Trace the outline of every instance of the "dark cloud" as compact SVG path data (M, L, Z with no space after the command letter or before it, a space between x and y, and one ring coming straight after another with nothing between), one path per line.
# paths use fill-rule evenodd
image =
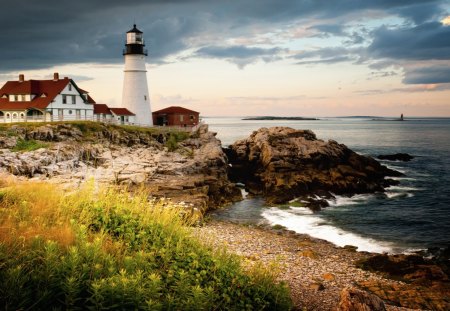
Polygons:
M293 23L317 19L323 21L312 28L330 36L344 35L345 29L339 23L349 17L359 19L369 12L376 11L399 15L417 23L428 20L440 14L440 6L446 0L423 0L418 3L407 0L342 0L338 1L320 0L286 0L281 2L277 0L217 1L201 0L114 0L104 1L82 0L73 1L63 0L30 0L12 1L0 0L3 4L0 14L0 41L2 45L0 51L0 72L6 72L27 69L52 67L68 63L121 63L125 33L135 20L144 34L149 52L149 61L162 64L170 56L184 51L197 50L197 56L221 58L244 66L259 60L272 61L282 53L275 47L228 47L223 43L234 37L252 37L256 30L267 33ZM408 51L412 54L423 55L424 59L448 52L448 46L441 48L437 36L448 36L448 31L441 26L430 23L409 29L381 29L373 34L374 39L369 51L372 58L395 58L401 56L401 48L389 48L387 44L394 43L396 38L405 35L413 39L415 31L422 35L420 44L427 44L429 51L423 46L406 41L404 45L419 51ZM302 62L331 62L357 58L358 53L298 59ZM365 34L351 33L348 44L360 44L364 42Z
M373 40L371 44L367 49L368 53L371 57L376 59L385 58L396 60L446 60L450 59L450 27L445 26L438 22L431 22L413 27L406 27L398 29L393 29L382 26L373 33Z
M425 67L421 68L407 69L405 73L405 77L403 81L406 84L431 84L450 83L450 65L445 66L435 66Z

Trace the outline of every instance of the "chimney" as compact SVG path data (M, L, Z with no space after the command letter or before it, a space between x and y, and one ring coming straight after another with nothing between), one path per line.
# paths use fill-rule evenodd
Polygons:
M59 79L59 73L55 72L54 75L53 81L54 79L54 81L58 81Z
M19 74L19 82L24 82L24 74Z

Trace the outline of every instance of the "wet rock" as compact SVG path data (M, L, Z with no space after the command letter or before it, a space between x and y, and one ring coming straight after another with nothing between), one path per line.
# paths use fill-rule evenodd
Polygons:
M231 165L229 177L232 181L244 183L248 192L254 195L264 195L269 203L281 204L305 195L330 193L351 195L359 193L368 193L385 190L383 188L399 182L384 177L403 175L398 172L389 169L370 157L359 155L343 145L331 140L327 142L317 139L314 133L309 130L297 130L285 127L274 127L272 128L262 128L254 132L249 138L235 142L226 152ZM321 209L320 205L313 208Z
M395 153L397 154L379 155L378 154L377 158L382 160L397 161L402 161L407 162L415 158L414 157L406 153Z

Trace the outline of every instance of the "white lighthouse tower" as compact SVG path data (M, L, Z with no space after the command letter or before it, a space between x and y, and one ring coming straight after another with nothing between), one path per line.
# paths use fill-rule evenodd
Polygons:
M147 52L144 48L143 32L137 29L135 24L132 29L127 32L125 48L123 52L125 59L124 79L123 88L122 106L135 114L135 124L152 126L153 124L150 101L146 75L146 64L145 59L147 55Z

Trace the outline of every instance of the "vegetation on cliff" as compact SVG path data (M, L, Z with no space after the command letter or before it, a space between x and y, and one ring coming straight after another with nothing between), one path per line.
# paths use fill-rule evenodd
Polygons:
M259 309L290 309L290 301L286 285L274 283L274 274L260 267L244 273L237 257L213 250L193 238L188 227L193 220L175 206L162 202L149 202L144 192L131 195L115 190L95 190L92 186L66 194L54 186L43 183L11 183L0 180L0 302L2 309L10 310L29 309L114 309L201 309L244 310Z

